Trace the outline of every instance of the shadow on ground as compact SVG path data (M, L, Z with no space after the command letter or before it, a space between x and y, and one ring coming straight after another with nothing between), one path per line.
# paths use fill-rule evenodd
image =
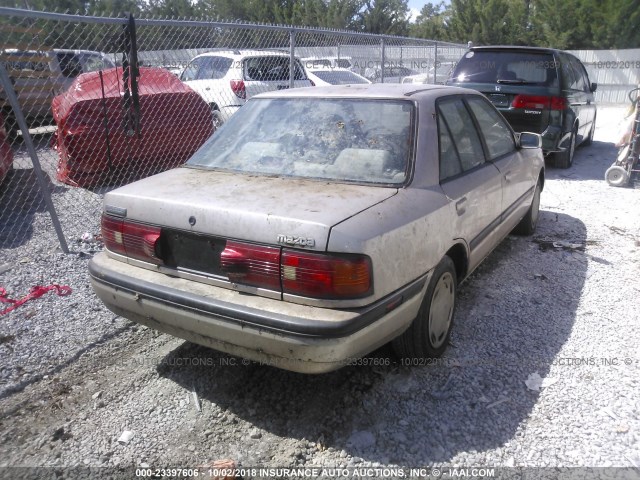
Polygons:
M581 244L586 243L586 227L580 220L563 214L543 212L535 237L507 237L461 288L452 344L442 361L415 367L402 366L386 346L368 357L368 363L383 363L377 366L349 366L335 372L313 376L293 373L255 364L243 365L242 361L187 342L166 356L158 370L160 375L189 390L195 388L202 398L256 426L280 437L302 439L338 449L368 461L412 466L449 461L456 453L499 448L513 438L519 425L529 416L538 398L538 393L527 389L524 381L535 372L544 377L572 330L589 260L580 251L553 247L553 240ZM209 428L222 420L212 417L202 420ZM243 446L246 457L251 458L251 444ZM188 357L194 362L175 362ZM290 459L301 464L303 459Z
M14 170L0 187L0 248L15 248L27 242L33 234L33 223L35 214L41 212L47 212L47 207L33 168L22 168ZM61 193L67 190L64 186L53 185L48 174L43 173L46 187L51 194Z
M587 180L604 180L606 170L613 164L616 159L618 154L618 150L613 143L609 142L594 141L590 146L580 146L576 151L573 164L569 169L559 169L551 166L547 163L546 175L547 179Z

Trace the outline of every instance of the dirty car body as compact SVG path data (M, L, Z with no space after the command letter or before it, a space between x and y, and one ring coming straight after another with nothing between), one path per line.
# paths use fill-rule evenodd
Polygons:
M540 138L534 134L515 134L496 110L479 92L451 87L403 85L351 85L290 90L257 95L224 125L184 166L106 193L102 223L106 251L95 256L89 266L93 289L111 310L136 322L221 351L293 371L316 373L334 370L388 342L403 356L439 356L445 350L453 319L457 285L470 274L488 253L515 228L530 234L535 226L544 175Z

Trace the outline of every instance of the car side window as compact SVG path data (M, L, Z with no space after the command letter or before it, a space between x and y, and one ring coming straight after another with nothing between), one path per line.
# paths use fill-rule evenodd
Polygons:
M562 84L562 89L567 90L575 88L576 81L574 68L572 68L570 60L564 55L561 58Z
M576 58L573 59L573 64L576 75L580 77L581 81L581 90L586 92L590 92L590 82L585 68L583 64Z
M203 59L203 57L199 57L201 58L197 58L190 62L183 72L181 78L182 81L189 81L197 79L199 69Z
M467 171L485 162L484 153L481 142L471 117L461 98L457 98L438 102L438 108L439 112L447 126L458 153L463 171Z
M585 91L587 86L584 78L581 66L578 60L573 57L569 57L571 60L571 66L573 70L574 74L574 82L572 85L572 89L576 90Z
M70 78L74 78L83 73L82 65L79 58L76 54L72 53L58 53L57 56L61 71L63 76Z
M440 155L439 162L439 179L442 181L462 173L462 166L453 142L448 128L441 115L439 115L438 118L439 144L439 151Z
M504 120L487 101L479 97L475 97L466 99L478 123L488 149L490 159L494 160L508 153L515 151L516 147L511 130Z
M231 66L232 60L225 57L203 57L202 60L203 60L197 73L197 80L218 79L223 79Z

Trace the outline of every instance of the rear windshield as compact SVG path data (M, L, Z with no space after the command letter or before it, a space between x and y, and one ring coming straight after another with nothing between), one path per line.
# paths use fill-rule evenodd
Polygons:
M322 80L333 85L356 84L361 84L370 83L361 77L349 71L321 70L317 70L310 72L312 73Z
M492 51L480 50L467 52L459 62L451 76L451 81L463 83L491 83L535 85L552 87L558 85L557 65L552 54L548 53L539 53L516 51Z
M298 177L362 183L402 184L407 177L412 141L412 128L414 113L413 103L408 101L304 98L252 99L227 121L194 155L187 164L195 167L247 173Z
M289 56L262 56L260 57L254 57L245 59L243 63L244 71L244 79L250 81L284 81L289 80ZM295 60L294 67L294 80L306 80L306 76L299 62Z

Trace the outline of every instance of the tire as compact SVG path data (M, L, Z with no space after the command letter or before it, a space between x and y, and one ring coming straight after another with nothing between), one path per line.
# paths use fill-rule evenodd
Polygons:
M577 129L574 127L570 137L569 146L565 151L559 152L554 153L554 167L566 169L572 166L575 152L576 145Z
M431 278L417 316L405 332L392 341L392 347L395 353L401 358L407 359L426 358L437 358L443 354L448 344L454 318L457 294L457 277L454 264L449 256L445 256L436 267Z
M594 116L591 129L589 134L587 138L583 141L583 145L587 146L592 145L595 132L596 121L596 117Z
M515 228L512 233L526 236L532 235L536 229L539 216L540 195L542 188L541 180L539 179L536 185L531 205L526 214Z
M626 169L618 165L614 165L608 168L605 174L605 179L609 185L617 187L621 187L626 185L629 180L629 175Z
M212 112L214 131L218 130L222 125L224 122L221 112L216 108L212 106Z

